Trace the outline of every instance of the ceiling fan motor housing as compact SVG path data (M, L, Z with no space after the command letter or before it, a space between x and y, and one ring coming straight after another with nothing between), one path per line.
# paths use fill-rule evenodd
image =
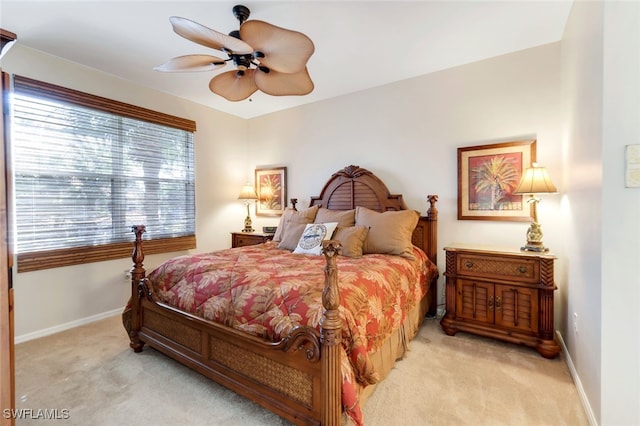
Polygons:
M252 63L251 61L253 57L253 54L247 54L241 55L231 54L234 63L237 67L241 69L245 69L250 68L250 67Z
M235 5L232 10L235 17L237 18L241 25L247 20L250 15L250 9L243 5Z
M256 51L252 54L248 54L238 55L228 52L234 63L238 67L241 72L236 73L240 76L244 74L244 70L250 68L253 64L262 72L268 73L270 69L264 66L261 66L252 62L252 59L257 59L265 57L264 53ZM245 5L237 5L233 7L233 14L238 19L240 26L247 20L250 15L250 11ZM230 31L228 35L241 40L240 34L239 30Z

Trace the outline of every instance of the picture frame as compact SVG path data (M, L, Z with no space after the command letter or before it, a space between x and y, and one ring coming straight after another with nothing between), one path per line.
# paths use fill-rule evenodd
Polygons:
M532 206L527 203L524 195L513 194L526 168L530 168L536 160L536 139L528 140L514 141L458 148L458 220L520 221L524 222L532 221L533 212Z
M257 216L281 216L287 204L287 190L286 179L287 171L286 167L273 167L271 168L256 168L255 173L255 181L256 193L258 198L255 203Z

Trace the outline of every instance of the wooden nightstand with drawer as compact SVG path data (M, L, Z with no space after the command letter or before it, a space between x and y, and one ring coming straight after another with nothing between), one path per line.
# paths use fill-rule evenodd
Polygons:
M459 244L453 244L446 247L446 313L441 322L442 329L449 335L453 335L460 331L468 332L533 347L545 358L555 358L560 350L554 332L554 264L555 256L549 254L476 247Z
M238 232L232 232L232 248L254 245L266 242L272 239L274 234L270 234L254 232L250 233Z

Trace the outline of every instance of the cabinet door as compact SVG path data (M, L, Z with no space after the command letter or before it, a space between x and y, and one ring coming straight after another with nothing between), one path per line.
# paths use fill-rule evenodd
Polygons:
M538 291L535 289L495 284L495 291L494 307L495 311L495 324L523 331L538 332Z
M489 323L493 323L494 319L494 303L493 284L478 282L471 280L458 279L457 282L457 316L466 319Z

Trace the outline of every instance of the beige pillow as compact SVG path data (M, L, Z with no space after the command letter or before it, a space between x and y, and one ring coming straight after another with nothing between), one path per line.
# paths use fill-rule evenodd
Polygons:
M342 255L355 258L363 256L363 246L369 230L369 228L362 226L352 226L350 227L338 227L335 232L332 238L334 240L338 240L342 246Z
M331 210L326 208L320 207L317 213L315 218L314 223L323 223L338 222L338 227L350 227L355 225L355 209L349 210Z
M419 212L412 210L388 211L381 213L362 207L356 207L356 226L364 226L369 227L369 231L363 247L363 254L377 253L398 255L413 259L414 257L413 252L412 235L419 219Z
M278 248L292 251L296 248L301 237L305 229L307 222L300 222L288 221L286 225L286 229L283 234L281 240L278 244Z
M295 210L290 207L285 208L285 210L282 215L278 226L274 234L273 241L278 242L282 240L287 227L287 222L291 221L299 223L313 223L319 208L317 205L301 210Z

